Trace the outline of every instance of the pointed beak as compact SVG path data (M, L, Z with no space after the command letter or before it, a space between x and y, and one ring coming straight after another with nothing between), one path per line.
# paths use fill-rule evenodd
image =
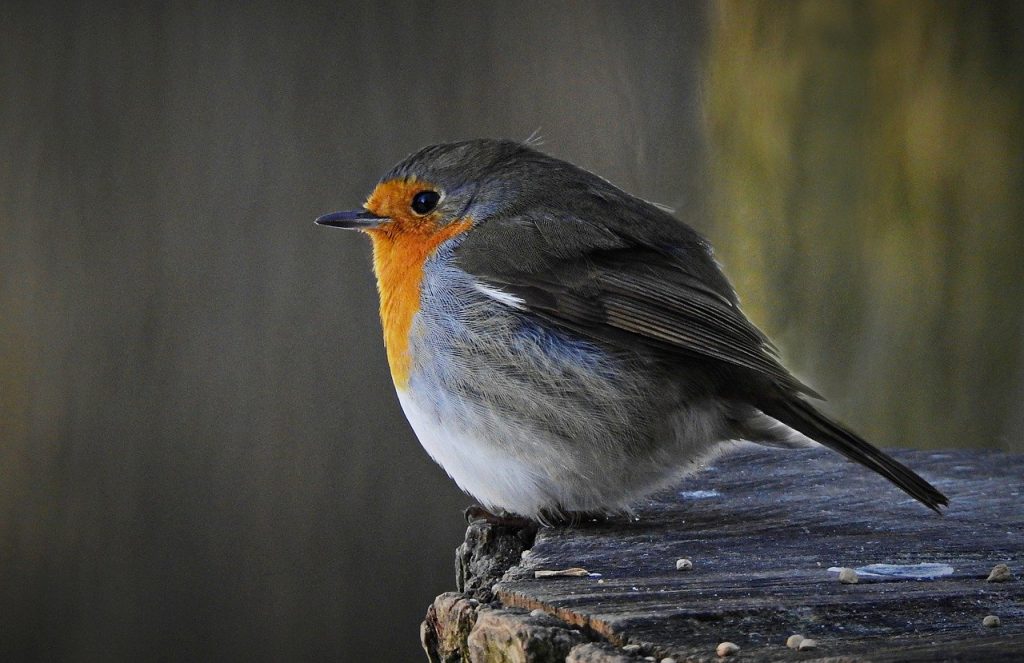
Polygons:
M366 210L354 210L350 211L342 211L326 214L316 219L315 223L319 225L348 229L359 230L366 230L375 228L389 220L387 217L382 217Z

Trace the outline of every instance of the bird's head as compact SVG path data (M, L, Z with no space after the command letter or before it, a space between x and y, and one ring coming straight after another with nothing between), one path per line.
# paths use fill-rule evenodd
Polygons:
M545 181L536 177L536 171L552 160L524 144L509 140L478 139L427 147L406 158L382 177L360 210L333 212L315 220L320 225L363 231L375 237L395 236L408 233L432 235L456 224L463 226L479 223L494 215L513 209L525 201L524 183Z
M384 175L359 210L336 212L322 216L315 221L321 225L363 231L373 239L374 271L377 277L385 342L395 384L401 389L408 384L411 368L408 340L413 317L419 309L425 262L443 246L496 215L513 211L523 203L522 191L530 183L544 180L530 176L530 162L554 161L523 144L511 141L482 139L427 147L405 159Z

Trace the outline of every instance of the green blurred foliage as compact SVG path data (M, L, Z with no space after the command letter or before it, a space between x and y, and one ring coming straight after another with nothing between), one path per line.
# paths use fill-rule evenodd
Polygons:
M725 2L717 5L707 59L706 104L713 164L715 228L711 236L749 314L779 340L788 363L832 399L828 407L882 445L925 447L1003 447L1022 450L1021 410L1024 309L1024 194L1024 112L1024 5L1013 3L937 2L809 2Z

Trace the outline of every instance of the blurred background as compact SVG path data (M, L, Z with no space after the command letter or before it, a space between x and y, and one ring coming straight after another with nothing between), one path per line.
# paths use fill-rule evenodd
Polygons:
M794 371L830 397L830 410L883 446L1024 449L1024 8L1016 2L696 3L59 3L0 3L0 659L417 660L419 621L435 594L454 588L452 556L465 528L460 510L470 502L423 453L397 407L382 349L368 241L311 225L318 213L358 206L386 168L423 144L479 136L525 138L539 128L546 151L597 172L636 195L665 204L712 239L751 316L777 340Z

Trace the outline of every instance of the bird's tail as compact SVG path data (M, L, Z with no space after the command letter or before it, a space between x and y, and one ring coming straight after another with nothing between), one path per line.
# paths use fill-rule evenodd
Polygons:
M797 396L781 396L761 404L760 409L766 414L846 457L877 472L926 506L940 514L940 506L948 506L948 498L916 473L843 426L818 411L811 405Z

